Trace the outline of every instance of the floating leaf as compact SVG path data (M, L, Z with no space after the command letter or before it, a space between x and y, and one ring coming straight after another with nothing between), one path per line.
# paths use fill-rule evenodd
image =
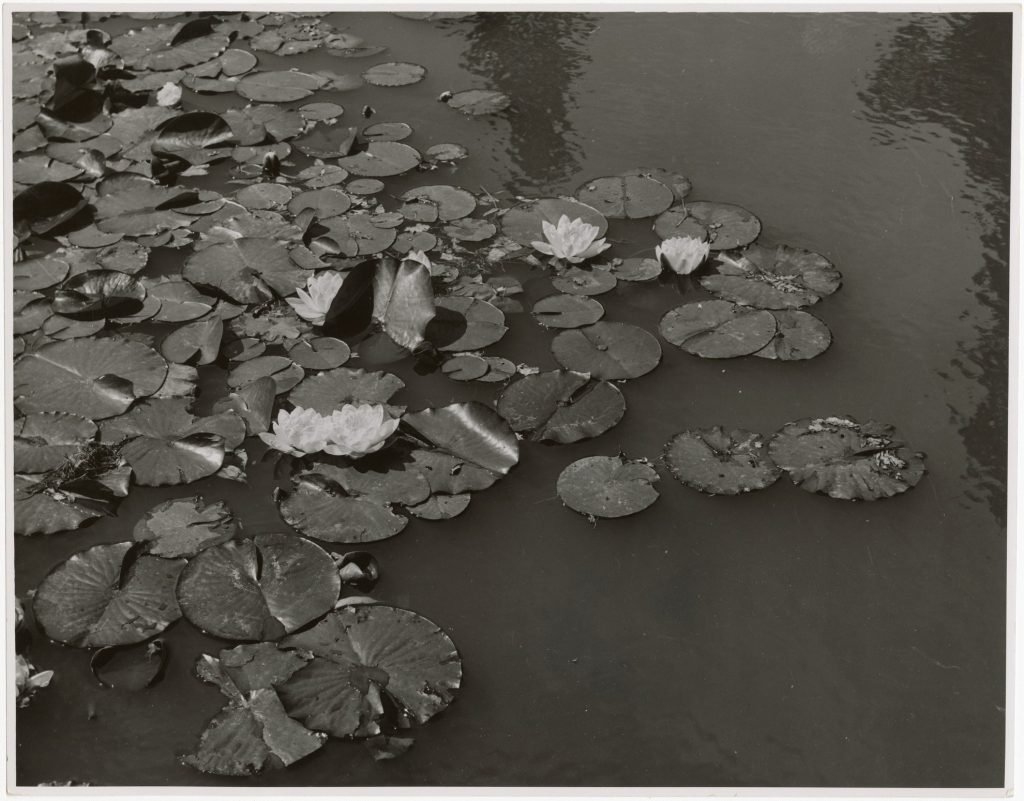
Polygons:
M308 156L315 158L337 158L348 156L355 142L359 128L351 127L317 125L302 137L295 140L294 145L301 152Z
M351 351L348 345L342 340L329 337L316 337L309 339L299 339L287 347L288 358L303 368L310 370L324 370L336 368L347 362L351 355Z
M318 226L325 228L327 232L325 237L318 238L314 244L322 245L325 252L336 253L352 258L372 255L379 253L392 245L397 235L393 229L376 225L372 215L363 213L336 217L318 221Z
M41 473L55 469L79 450L82 444L94 438L98 429L92 421L74 414L45 412L27 415L12 421L13 441L14 471L20 473Z
M916 486L925 473L923 454L912 453L892 426L871 421L862 424L850 417L827 417L801 420L784 426L770 441L769 452L776 464L788 473L793 482L802 489L846 500L874 500L894 496Z
M177 591L182 613L190 622L211 635L231 640L276 640L316 619L332 608L340 593L340 579L328 554L312 542L294 536L281 534L263 534L252 539L234 540L206 549L190 560L181 577Z
M227 378L228 387L239 388L265 377L270 377L274 380L276 394L280 394L291 389L301 382L304 377L304 369L293 362L288 357L271 355L250 358L232 369Z
M322 415L329 415L344 404L385 404L399 390L405 386L403 381L393 374L381 372L368 372L362 369L342 367L304 378L291 392L288 398L293 405L303 408L313 409Z
M327 218L342 214L350 208L352 202L348 195L343 191L334 187L325 187L320 189L303 192L295 196L288 204L288 209L291 214L297 215L306 209L312 209L318 218Z
M279 103L300 100L312 95L322 84L323 80L319 77L296 71L268 71L262 72L250 73L241 78L236 85L236 90L239 95L250 100Z
M831 332L826 324L812 314L798 310L772 311L779 327L772 340L763 348L753 354L762 358L784 360L803 360L816 357L828 349L832 340Z
M754 241L760 233L761 225L759 219L745 209L731 204L707 202L694 202L671 208L656 219L653 230L663 239L684 236L694 236L708 240L712 251L728 250L746 245Z
M653 370L661 360L661 348L656 338L644 329L626 323L599 322L592 325L560 332L552 342L551 349L556 361L568 370L590 373L594 378L605 380L619 380L639 377Z
M492 237L496 234L497 228L494 224L484 220L472 218L457 220L444 227L444 234L454 240L476 242L483 241Z
M338 160L338 165L357 176L372 177L388 177L402 174L416 167L420 162L420 154L413 148L401 142L371 142L364 151Z
M471 500L471 495L467 493L453 495L439 493L433 495L421 504L408 507L407 511L418 518L428 520L445 520L453 518L459 515L467 509Z
M149 510L134 527L132 536L135 541L148 542L147 553L166 558L193 557L206 548L226 542L237 536L240 528L227 504L217 500L208 505L201 494L162 502Z
M502 218L502 233L521 245L531 246L534 241L544 241L543 221L556 226L561 216L567 216L570 220L579 219L598 228L596 238L603 237L607 231L608 221L602 214L592 207L569 198L542 198L511 208Z
M50 254L16 262L12 266L13 277L11 284L14 291L30 291L46 289L59 283L68 275L70 268L68 262Z
M486 489L491 486L499 479L500 475L465 459L435 450L416 449L412 452L411 456L417 470L427 478L432 494L459 494Z
M453 380L462 381L468 381L478 379L487 373L489 368L488 362L482 357L471 354L461 354L445 361L441 368L443 373Z
M752 354L762 349L770 343L778 330L776 320L769 311L755 310L722 300L711 300L686 304L670 311L663 317L659 325L660 333L666 340L689 353L706 358L730 358Z
M379 263L373 282L373 304L372 317L396 344L411 351L422 343L430 322L434 319L436 313L429 266L411 258L398 263L395 259L384 259Z
M139 236L153 235L190 225L194 218L184 210L196 204L198 196L197 192L160 186L137 176L115 176L118 180L108 179L99 186L99 195L95 201L97 226L102 232Z
M204 365L214 362L218 356L224 329L223 322L218 316L185 325L171 332L160 345L160 352L167 360L175 363Z
M561 273L552 280L553 288L567 294L586 296L603 294L615 288L617 281L615 274L608 269L572 267Z
M97 340L74 340L48 344L18 359L14 371L14 404L24 413L43 411L63 411L96 420L120 415L137 399L149 396L160 388L167 376L167 363L152 349L140 343L114 337Z
M213 409L214 415L233 410L244 421L247 435L254 435L265 432L269 429L275 399L277 392L277 385L272 377L264 376L242 386L216 402Z
M507 95L500 92L488 90L464 90L452 94L446 101L448 106L470 116L476 116L502 112L511 105L511 98Z
M362 74L363 80L372 85L382 87L394 87L415 84L422 80L427 72L425 68L416 64L401 62L386 62L371 67Z
M460 686L462 671L459 655L449 637L432 622L410 611L381 604L342 607L309 630L286 638L280 645L312 654L313 659L277 688L288 714L314 730L324 731L335 737L372 736L382 733L383 695L403 717L422 725L448 706Z
M607 217L612 218L638 219L658 215L670 207L674 199L673 191L661 182L649 177L636 175L613 176L588 181L577 190L576 197L582 202L588 204Z
M631 258L613 262L610 271L615 278L620 281L647 281L659 276L662 271L662 265L658 259L648 258Z
M557 487L558 495L567 506L583 515L605 518L618 518L642 511L655 502L659 495L653 484L661 477L647 462L627 460L621 456L591 456L574 462L564 469L558 478Z
M153 685L162 673L167 660L167 650L162 640L158 639L148 643L124 646L112 646L100 649L92 657L90 661L91 672L100 684L108 688L131 691L143 690Z
M353 544L377 541L399 534L408 523L407 519L393 512L389 503L372 497L350 496L338 482L316 474L311 474L300 478L293 492L281 494L278 503L280 516L292 527L305 535L330 542Z
M166 120L157 126L151 146L152 153L157 156L172 156L194 164L203 164L218 158L226 157L227 153L215 154L203 151L230 142L233 138L232 130L222 117L212 112L195 111L185 113Z
M111 270L91 270L76 275L65 283L55 294L53 304L55 312L74 319L93 320L116 317L124 317L134 314L142 308L146 293L144 286L131 276L124 273Z
M44 578L33 599L33 610L37 621L47 636L54 640L77 647L102 647L137 643L158 634L182 615L173 591L186 561L135 554L129 541L95 546L73 555Z
M683 484L707 493L719 495L733 495L765 488L775 483L781 472L768 455L764 439L760 434L740 429L727 431L719 426L712 428L686 431L674 436L666 446L663 458L675 477Z
M23 536L48 535L76 529L100 517L113 513L120 499L127 495L131 469L114 458L111 464L98 469L92 468L83 475L73 475L70 479L52 482L47 475L15 475L14 480L14 499L15 533ZM78 462L78 453L73 459Z
M245 304L261 302L290 294L307 283L307 274L293 263L283 246L271 239L251 237L213 245L190 255L182 271L183 277L201 287L208 288L236 302Z
M447 296L436 299L436 315L427 327L425 335L440 351L453 352L482 349L499 341L508 330L503 313L490 303L470 297L460 296Z
M744 305L767 309L793 309L817 303L821 298L834 292L841 286L841 275L827 259L816 253L784 245L772 249L755 245L746 249L741 256L735 259L724 254L717 256L713 263L718 273L700 278L701 285L718 296Z
M518 441L509 426L493 409L475 401L465 403L454 403L447 406L406 414L402 421L435 446L455 456L472 462L488 470L504 475L519 461Z
M526 376L512 384L502 393L497 402L497 411L516 432L533 432L531 439L561 443L569 443L601 435L619 422L625 413L625 400L617 387L605 381L591 383L589 374L562 370L558 370Z
M399 122L384 122L366 126L362 132L363 138L367 141L400 141L405 139L412 135L413 130L408 124Z
M418 187L405 192L401 198L403 205L400 210L407 219L423 223L446 222L458 220L471 214L476 207L476 200L470 192L453 186L439 185Z
M15 196L13 202L13 224L16 231L30 231L38 235L43 235L61 226L77 215L86 205L86 200L76 188L63 182L43 181L22 191Z

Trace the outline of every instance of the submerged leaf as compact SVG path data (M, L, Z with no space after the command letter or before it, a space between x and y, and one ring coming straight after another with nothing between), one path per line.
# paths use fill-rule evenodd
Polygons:
M123 646L111 646L102 648L95 653L90 661L90 669L99 683L106 687L120 690L137 691L151 687L161 675L167 660L167 650L163 641L158 639L148 643Z

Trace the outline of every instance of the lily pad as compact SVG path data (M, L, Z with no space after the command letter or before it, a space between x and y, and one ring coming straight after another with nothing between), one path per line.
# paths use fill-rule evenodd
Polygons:
M78 451L83 443L94 438L98 430L92 421L74 414L42 412L28 415L14 420L12 425L13 437L14 471L20 473L43 473L57 468L67 459Z
M833 498L848 500L875 500L900 494L917 485L925 472L923 455L909 450L902 438L891 425L871 421L861 424L851 417L834 417L805 419L785 425L772 439L769 445L769 453L777 465L788 473L795 484L806 491L821 493Z
M113 646L102 648L95 653L90 661L90 669L97 681L105 687L118 690L137 691L145 689L153 685L161 675L167 660L167 651L163 641L158 639L151 642L124 646Z
M413 148L401 142L371 142L364 151L338 160L338 165L347 170L353 175L379 178L399 175L417 167L421 159L420 154Z
M471 495L467 493L453 495L438 493L430 496L424 503L406 508L409 513L421 519L437 521L451 519L463 513L468 507L471 501Z
M436 314L435 304L429 267L416 260L404 260L400 263L393 259L384 259L378 266L373 279L373 299L372 318L386 335L396 344L411 351L424 342L425 333Z
M769 248L754 245L748 248L737 259L721 254L713 262L717 273L700 278L701 285L721 298L749 306L766 309L793 309L810 305L835 292L841 286L841 275L829 261L819 254L785 245Z
M734 495L768 487L775 483L781 472L768 455L764 439L760 434L740 429L727 431L718 425L712 428L686 431L674 436L666 446L663 459L680 482L695 489L715 495Z
M482 349L499 341L508 330L503 312L488 302L465 296L446 296L436 299L436 315L426 328L425 337L441 351L456 352Z
M338 482L318 474L310 474L299 478L293 492L282 493L278 499L278 507L281 517L293 528L305 535L329 542L352 544L371 542L389 538L401 532L409 521L392 511L390 503L374 498L348 494Z
M654 229L658 236L664 239L682 236L695 236L708 239L712 251L728 250L747 245L754 241L761 232L761 224L757 217L742 207L730 204L698 201L670 208L656 219Z
M297 215L305 209L313 209L318 218L326 218L336 216L344 213L351 207L352 201L344 191L334 187L325 187L320 189L303 192L295 196L288 204L288 210L293 215Z
M160 633L182 615L173 591L186 561L137 554L130 541L95 546L73 555L44 578L33 599L35 618L47 636L56 641L78 647L103 647L138 643Z
M251 539L235 540L206 549L190 560L179 581L177 591L182 613L190 622L211 635L231 640L275 640L306 625L333 608L340 592L340 578L329 555L314 543L292 535L266 534Z
M394 87L414 84L419 82L425 77L427 70L423 67L417 64L402 62L386 62L371 67L362 74L363 80L372 85L382 87Z
M645 509L655 502L659 495L653 484L660 478L656 470L644 461L630 461L621 456L591 456L576 461L563 470L558 479L557 486L558 495L567 506L583 515L604 518L617 518L637 513Z
M24 536L48 535L76 529L98 518L113 514L120 500L127 495L131 469L113 453L105 464L98 468L92 463L83 470L71 469L69 477L55 481L46 474L15 475L14 480L14 532ZM84 448L69 457L68 466L85 464L90 458L89 442Z
M468 460L437 450L416 449L410 454L416 467L427 479L432 493L457 495L486 489L491 486L500 478L499 474L484 468Z
M471 462L490 471L504 475L519 461L518 441L506 422L492 409L474 400L405 414L402 422L436 447L454 456Z
M47 411L67 412L95 420L121 415L136 399L147 397L159 390L167 375L167 362L152 349L138 342L114 337L95 340L74 340L51 343L21 357L14 367L14 403L24 413Z
M393 374L381 372L370 372L362 369L341 367L304 378L290 393L288 400L297 407L315 409L320 415L330 415L345 403L370 404L386 404L393 395L405 386L404 382Z
M489 366L487 361L482 357L472 354L460 354L445 361L441 368L442 372L450 378L459 381L470 381L480 378L488 372Z
M446 101L448 106L470 116L477 116L502 112L511 105L511 98L504 93L488 90L474 90L462 90L453 94Z
M202 550L231 540L239 534L240 528L227 504L221 500L207 504L202 495L197 495L163 502L149 510L133 528L133 540L147 543L147 553L165 558L194 557Z
M288 358L304 369L315 370L325 370L339 367L349 360L351 351L348 345L342 340L329 337L315 337L310 339L299 339L287 347Z
M313 655L313 659L277 688L288 714L313 730L323 731L335 737L363 737L381 734L384 709L383 695L405 720L423 725L451 703L462 681L461 659L450 638L432 622L410 611L381 604L342 607L309 630L286 638L280 645Z
M412 135L413 129L408 124L400 122L381 122L364 127L362 131L363 138L367 141L401 141Z
M13 224L16 231L30 231L38 235L44 235L66 223L77 215L87 205L87 201L77 189L67 183L50 181L43 181L22 191L15 196L13 202Z
M403 194L401 198L403 205L400 210L407 219L422 223L449 222L466 217L476 209L476 200L470 192L456 187L443 185L415 187Z
M218 317L212 317L187 324L171 332L160 345L160 352L168 361L180 364L190 364L203 365L212 363L217 359L224 330L223 321Z
M497 227L489 221L475 218L464 218L466 219L456 220L443 228L445 235L456 241L481 242L493 237L497 232Z
M603 294L615 288L617 284L617 279L614 273L607 269L571 267L552 279L552 287L561 292L573 295L587 296Z
M753 354L762 358L784 360L803 360L816 357L828 349L832 340L831 332L826 324L812 314L798 310L788 310L771 312L777 321L778 329L772 340L763 348Z
M601 435L619 422L625 413L625 400L617 387L605 381L591 382L588 374L564 370L558 370L526 376L508 387L497 400L497 410L515 432L533 432L531 439L566 444Z
M584 184L577 190L576 197L582 202L591 206L607 217L612 218L639 219L660 214L672 205L674 198L672 190L661 182L647 176L635 175L624 175L611 177L599 178Z
M276 395L286 392L300 383L304 377L304 371L302 367L296 364L289 357L272 355L265 355L251 358L234 367L227 377L228 387L239 388L265 377L270 377L274 380Z
M577 218L598 228L597 237L603 237L607 231L608 225L607 219L593 207L569 198L544 198L524 203L509 210L502 218L502 233L521 245L531 246L534 241L544 241L543 222L556 225L561 216L565 215L571 220Z
M69 262L50 254L16 262L12 266L12 288L16 291L33 291L45 289L58 284L66 278L70 270Z
M255 435L269 430L277 389L277 385L272 377L264 376L242 386L217 401L214 406L213 413L218 414L231 410L243 419L248 436Z
M244 98L255 101L280 103L301 100L313 94L322 85L323 80L316 76L296 71L266 71L250 73L241 78L236 85L236 92Z
M63 284L54 295L53 308L55 312L74 319L91 320L129 316L141 310L147 294L144 286L130 275L112 270L91 270L76 275Z
M295 147L306 155L315 158L338 158L348 156L355 142L359 128L353 127L318 125L294 142Z
M610 272L620 281L647 281L658 277L662 271L662 265L658 259L648 258L629 258L613 263Z
M756 353L771 342L777 331L777 322L770 312L752 309L722 300L711 300L686 304L670 311L663 317L659 325L660 333L666 340L689 353L706 358L732 358Z
M185 263L181 274L192 283L211 290L236 302L245 304L261 302L290 294L297 288L306 286L307 274L290 259L287 249L274 240L255 237L248 237L229 242L216 244L192 254Z
M560 332L552 342L551 349L556 361L568 370L588 373L594 378L604 380L620 380L640 377L654 369L661 361L661 348L656 338L644 329L629 324L612 322L599 322L592 325Z
M372 255L382 252L394 243L397 235L394 229L380 226L375 223L372 215L363 213L345 215L318 221L318 226L326 228L326 235L315 240L314 244L321 247L322 251L352 258Z

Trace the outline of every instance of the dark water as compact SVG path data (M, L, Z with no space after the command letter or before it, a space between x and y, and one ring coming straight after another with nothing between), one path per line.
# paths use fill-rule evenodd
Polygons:
M532 195L570 192L585 180L639 166L661 166L691 176L695 198L739 203L762 217L763 239L821 251L844 272L844 289L815 308L835 334L832 349L811 363L705 362L667 347L661 368L623 387L629 408L624 422L597 440L554 448L524 446L520 467L447 523L413 522L404 533L373 548L385 571L376 597L421 612L450 632L464 657L465 684L454 706L418 733L416 748L394 763L374 763L360 745L334 741L303 763L248 784L1002 786L1005 715L1006 437L1011 24L1010 14L501 14L436 25L376 14L349 14L333 20L431 71L420 86L339 94L350 119L369 101L382 121L406 121L416 129L413 146L460 141L472 154L460 167L408 179ZM928 458L929 474L913 492L875 504L850 504L805 494L785 481L744 498L706 497L663 478L660 502L639 516L592 526L555 497L555 478L570 461L597 453L655 457L673 432L718 424L771 432L791 419L841 413L891 422ZM194 656L223 646L180 623L168 633L172 659L164 682L140 695L94 687L83 652L36 642L33 660L58 676L18 717L18 781L73 780L100 784L247 784L199 775L173 759L189 749L222 698L189 674ZM125 539L137 519L159 500L199 492L231 501L250 533L283 529L270 499L270 478L257 469L248 492L217 478L181 488L132 492L117 518L73 534L17 542L17 591L23 595L66 555L95 543ZM622 286L604 301L607 317L656 329L658 318L681 298L663 287ZM444 89L496 88L515 97L515 112L501 118L464 119L434 100ZM552 369L548 334L519 317L494 353ZM394 400L424 406L491 392L403 372L410 386ZM651 250L656 241L647 224L613 225L618 255ZM342 72L365 65L315 54L261 62ZM519 269L530 302L550 292L542 274Z

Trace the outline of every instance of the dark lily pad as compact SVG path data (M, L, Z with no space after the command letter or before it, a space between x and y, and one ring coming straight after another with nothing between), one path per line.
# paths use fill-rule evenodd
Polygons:
M323 731L335 737L363 737L381 734L384 709L381 696L386 696L403 721L424 724L450 704L461 683L461 659L450 638L432 622L410 611L381 604L342 607L309 630L286 638L280 645L312 654L313 659L277 688L288 714L313 730Z
M431 160L435 162L448 163L454 162L468 157L469 153L465 147L456 143L442 143L429 147L425 152L426 156Z
M674 436L666 446L663 458L675 477L683 484L707 493L719 495L734 495L768 487L775 483L781 472L768 455L764 439L761 435L750 431L738 429L727 431L717 426L712 428L686 431Z
M569 198L543 198L525 203L508 210L502 218L501 226L503 234L521 245L531 246L534 241L544 241L544 237L542 223L546 221L553 225L557 224L561 216L565 215L571 220L579 218L584 222L598 227L597 237L603 237L607 231L608 225L607 219L593 207Z
M18 359L14 371L14 403L22 412L57 411L67 412L96 420L120 415L137 399L147 397L159 390L167 375L167 364L161 356L143 344L124 339L111 337L97 340L73 340L48 344Z
M371 142L364 151L338 160L339 166L358 176L379 178L399 175L417 167L421 159L420 154L413 148L401 142Z
M224 708L207 723L195 752L181 758L184 763L205 773L228 776L250 776L269 769L282 769L319 749L326 739L326 735L311 732L286 714L275 688L308 661L296 652L282 652L269 642L222 650L217 658L204 654L197 660L195 672L198 678L219 688L229 701Z
M13 443L14 471L20 473L41 473L55 469L79 450L82 444L94 438L98 430L92 421L74 414L45 412L27 415L13 420Z
M666 340L689 353L706 358L732 358L756 353L771 342L777 331L776 320L769 311L755 310L722 300L711 300L686 304L670 311L663 317L659 325L660 333Z
M87 201L77 189L67 183L50 181L44 181L28 188L17 194L13 201L13 223L15 231L33 232L38 235L43 235L63 225L85 208Z
M360 369L342 367L304 378L291 392L287 399L296 407L315 409L320 415L329 415L346 403L369 404L386 404L394 394L405 386L403 381L393 374L381 372L370 372Z
M427 70L420 65L402 62L386 62L371 67L362 73L362 78L371 85L382 87L394 87L414 84L419 82L425 77Z
M785 426L771 439L769 453L777 465L788 473L795 484L806 491L821 493L833 498L848 500L874 500L894 496L916 486L925 473L923 454L911 452L893 426L872 421L861 424L849 416L799 420Z
M308 474L298 480L294 491L281 494L278 500L279 514L290 526L307 536L330 542L354 544L376 541L394 536L404 529L409 520L392 511L390 503L374 498L348 494L338 482L318 474Z
M661 358L661 348L656 338L644 329L626 323L599 322L589 326L563 331L556 336L551 345L552 352L559 364L569 370L588 373L594 378L604 380L616 380L636 378L649 372L657 366Z
M54 295L53 308L55 312L74 319L91 320L129 316L142 309L146 294L145 287L131 275L111 270L91 270L76 275L63 284Z
M493 409L475 401L465 403L454 403L447 406L406 414L402 422L436 447L457 457L471 462L487 470L504 475L519 461L518 441L506 422Z
M41 582L32 602L35 618L47 636L54 640L77 647L104 647L141 642L161 632L182 615L173 591L186 561L138 555L130 541L96 546L75 554L55 569Z
M753 354L762 358L784 360L803 360L816 357L828 349L832 340L831 332L826 324L812 314L798 310L772 311L779 327L772 340L763 348Z
M149 543L146 553L166 558L193 557L206 548L221 544L236 537L241 530L226 502L216 500L208 505L202 495L196 495L163 502L149 510L133 528L133 540Z
M792 309L810 305L835 292L841 286L841 275L829 261L819 254L785 245L769 248L754 245L748 248L737 259L721 254L712 262L718 273L700 278L702 286L720 297L745 305L766 309Z
M236 92L241 96L250 100L279 103L301 100L313 94L323 83L322 78L297 71L268 71L250 73L241 78L236 85Z
M151 642L125 646L112 646L99 649L90 660L90 670L99 683L108 688L131 691L143 690L153 685L161 675L167 660L167 650L163 641L158 639Z
M563 470L558 479L557 488L558 495L567 506L583 515L605 518L618 518L642 511L655 502L660 495L652 484L660 479L656 470L644 461L630 461L621 456L592 456L576 461Z
M206 319L187 324L171 332L160 345L160 352L168 361L180 364L206 365L214 362L218 356L224 329L223 320L218 317L211 317Z
M594 179L584 184L576 191L576 197L582 202L591 206L607 217L612 218L638 219L657 215L663 212L672 205L674 198L672 190L661 182L650 177L638 175L624 175Z
M470 192L456 187L444 185L418 187L410 190L402 195L403 206L399 209L406 218L417 222L432 223L439 221L448 222L466 217L476 209L476 200Z
M477 116L502 112L511 105L511 98L504 93L488 90L464 90L452 94L446 101L448 106L470 116Z
M189 621L211 635L231 640L275 640L306 625L333 608L340 591L340 580L330 556L313 542L291 535L265 534L252 539L234 540L204 550L188 562L178 584L177 593L182 612Z
M352 551L344 554L337 563L340 577L343 585L351 587L361 593L371 592L380 577L380 567L376 558L367 551Z
M750 244L760 235L761 225L757 217L741 207L730 204L699 201L673 207L657 218L654 225L655 232L663 239L684 236L693 236L710 241L711 251L728 250Z
M210 289L236 302L245 304L262 302L290 294L307 283L307 274L290 259L287 249L275 241L265 238L250 237L212 245L191 255L184 265L182 275L193 284Z
M561 370L528 375L510 385L499 398L497 404L498 412L516 432L533 432L531 439L561 443L570 443L600 435L618 423L625 413L625 400L617 387L605 381L591 382L588 374Z
M436 315L426 328L425 335L440 351L453 352L479 350L498 342L508 330L503 312L488 302L465 296L446 296L436 299Z
M74 475L67 480L52 482L46 474L30 475L15 475L14 480L14 532L24 536L48 535L76 529L98 518L113 514L121 498L127 496L131 469L113 456L111 464L98 470L93 468L78 476ZM76 464L80 462L79 451L71 457Z

